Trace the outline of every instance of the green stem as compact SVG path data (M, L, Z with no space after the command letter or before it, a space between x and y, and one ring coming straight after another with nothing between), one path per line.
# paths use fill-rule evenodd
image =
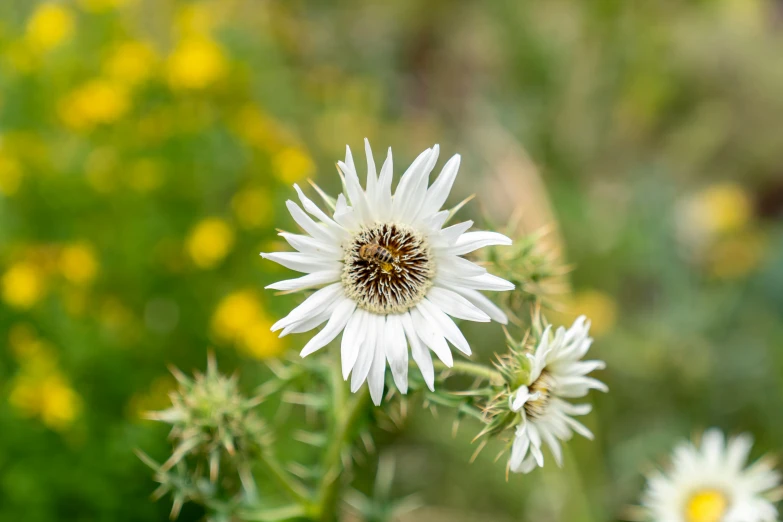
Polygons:
M487 380L493 383L501 383L503 380L503 376L497 371L489 367L480 364L460 361L453 362L453 366L449 367L444 364L440 361L435 361L434 364L435 368L444 371L450 371L453 373L476 377Z
M239 515L240 519L245 521L260 522L280 522L295 519L300 519L306 516L307 512L303 506L299 505L292 505L278 508L268 509L256 511L242 512Z
M358 394L354 395L345 405L335 404L337 420L335 430L324 455L323 466L324 471L318 491L318 500L316 511L318 519L327 522L335 519L335 513L342 469L342 454L345 447L351 444L357 424L366 411L366 406L369 401L368 387L364 387ZM343 380L339 379L333 386L344 386Z
M285 470L272 454L262 451L259 458L260 462L264 465L269 473L284 490L287 491L292 498L304 506L310 505L311 501L311 497L310 493L306 487Z

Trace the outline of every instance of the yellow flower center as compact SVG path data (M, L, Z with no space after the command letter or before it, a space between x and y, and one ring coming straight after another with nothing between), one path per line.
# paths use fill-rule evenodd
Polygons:
M725 495L720 491L709 489L705 489L697 492L690 497L686 505L686 522L720 522L727 510L728 506L728 501Z

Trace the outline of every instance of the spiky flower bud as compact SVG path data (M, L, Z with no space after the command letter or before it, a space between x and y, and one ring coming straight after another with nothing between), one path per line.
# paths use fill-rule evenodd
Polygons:
M173 405L165 410L146 413L146 418L172 425L170 436L174 449L169 459L160 466L146 456L142 457L156 472L156 478L161 484L156 493L157 498L171 491L174 496L173 517L177 515L182 503L189 499L209 504L213 501L222 503L235 501L256 494L249 466L271 441L265 424L255 411L262 398L245 398L239 391L236 375L229 377L220 374L213 356L209 356L206 374L197 373L191 378L176 369L171 370L180 387L169 395Z

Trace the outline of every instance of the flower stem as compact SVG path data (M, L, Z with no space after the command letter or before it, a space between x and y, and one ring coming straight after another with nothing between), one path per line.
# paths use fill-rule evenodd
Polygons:
M487 380L493 383L501 383L503 380L503 376L497 371L489 367L475 363L459 361L454 362L453 366L449 367L439 361L435 361L434 364L437 369L444 371L450 371L453 373L476 377Z
M291 497L299 503L303 505L309 505L311 502L311 495L307 488L284 469L272 454L267 452L261 451L259 458L260 462L264 465L269 473L284 490L288 492Z
M324 522L336 520L336 508L340 483L340 476L343 469L342 460L342 454L345 447L350 445L355 434L357 424L361 420L369 402L369 388L365 387L347 400L344 399L344 391L335 393L335 397L343 398L343 404L339 403L334 404L337 421L329 444L324 454L322 479L318 489L317 502L315 510L316 518ZM339 365L335 365L336 369L333 385L341 390L345 386L340 375Z

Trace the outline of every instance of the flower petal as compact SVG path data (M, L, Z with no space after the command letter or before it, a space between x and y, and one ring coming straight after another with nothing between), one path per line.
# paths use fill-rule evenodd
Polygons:
M453 364L453 357L442 332L435 321L420 304L413 308L409 312L417 334L422 341L431 349L446 366L451 367Z
M345 298L336 307L326 326L307 343L300 353L300 357L305 357L318 350L333 340L344 328L348 321L351 317L356 307L355 301Z
M432 359L429 351L425 345L423 345L415 330L410 314L407 312L401 315L401 321L409 344L411 348L411 354L419 369L426 384L431 391L434 391L434 369Z
M389 363L394 381L397 387L403 394L407 393L408 385L408 353L403 326L399 315L388 315L386 319L385 338L385 345L386 357Z
M283 291L297 291L339 281L341 276L341 272L338 268L311 273L305 276L298 278L280 281L265 287L267 289Z
M427 294L428 299L446 313L456 318L466 320L478 322L490 322L490 316L474 305L469 300L455 292L441 287L432 287Z
M327 242L333 242L335 237L328 229L325 225L317 223L298 206L295 202L289 200L286 201L286 205L294 220L303 230L316 239Z
M289 269L305 273L310 273L341 268L341 263L333 261L309 254L294 252L280 252L276 253L261 253L261 257L275 262Z
M506 236L497 232L483 231L475 231L462 234L448 251L449 254L456 255L463 255L488 246L500 245L507 246L512 245L512 240Z
M386 367L385 346L387 340L383 334L383 330L378 330L382 333L376 337L375 350L370 370L367 379L371 397L373 402L376 406L380 405L382 399L385 382L385 371ZM385 318L382 316L377 316L376 322L378 328L385 329Z
M464 288L455 288L454 291L465 297L470 302L488 315L491 319L504 325L508 323L508 318L504 312L488 298L476 290Z
M348 377L357 361L360 348L366 336L366 320L367 313L360 309L355 311L349 320L344 330L341 345L341 358L342 374L345 381Z
M413 192L417 187L419 179L423 172L429 158L432 153L432 149L426 149L412 163L402 176L394 194L392 209L392 219L400 219L405 217L405 211L408 200L412 197Z
M359 348L359 354L351 375L351 392L354 393L358 390L367 378L369 372L375 355L376 340L378 336L383 334L383 329L379 330L378 320L382 321L384 317L368 313L366 317L365 326L365 337Z
M291 246L299 252L323 257L332 260L341 260L344 254L339 246L333 242L320 241L308 235L294 234L282 232L278 234L285 239Z
M459 169L461 158L459 154L455 154L446 164L438 177L427 192L425 200L421 210L421 215L426 216L434 213L441 209L447 198L451 190Z
M466 355L471 355L471 350L469 344L459 328L450 317L446 314L438 307L425 298L417 306L419 309L424 308L429 316L437 323L438 327L444 335L448 341L452 343L455 347Z
M311 295L301 304L295 308L284 318L280 320L272 326L271 330L275 331L306 318L318 310L326 307L343 295L342 283L335 283L317 291Z

